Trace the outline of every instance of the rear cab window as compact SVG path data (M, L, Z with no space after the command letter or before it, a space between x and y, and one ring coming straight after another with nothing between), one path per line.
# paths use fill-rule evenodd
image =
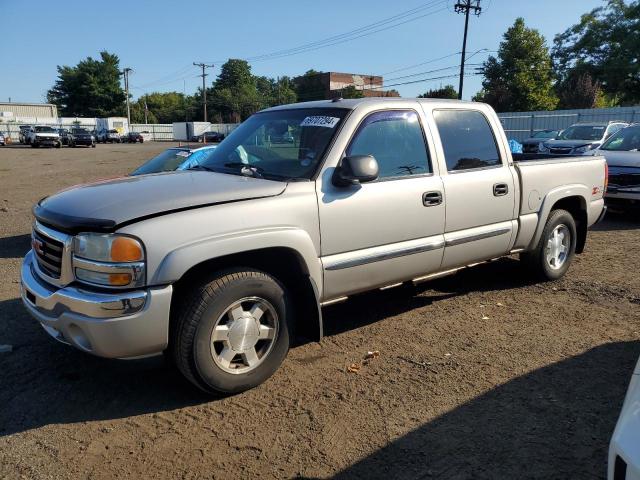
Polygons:
M502 162L494 133L487 119L483 113L477 110L437 109L433 113L437 129L440 137L448 171L454 173L474 169L502 167Z

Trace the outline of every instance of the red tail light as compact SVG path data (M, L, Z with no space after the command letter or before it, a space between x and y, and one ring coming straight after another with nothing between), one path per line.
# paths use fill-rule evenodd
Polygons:
M602 193L606 192L608 186L609 176L609 172L608 165L605 161L605 171L604 188L604 192Z

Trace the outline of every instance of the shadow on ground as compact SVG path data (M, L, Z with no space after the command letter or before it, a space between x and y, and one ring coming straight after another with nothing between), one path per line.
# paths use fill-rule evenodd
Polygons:
M603 221L593 226L592 229L596 231L608 231L631 230L640 230L640 212L636 211L616 211L609 210L606 215Z
M327 336L335 335L379 321L418 308L430 305L435 302L473 292L484 291L501 291L522 288L532 285L537 282L516 258L502 258L498 260L459 271L455 274L415 286L407 285L388 290L367 292L350 298L347 302L328 307L323 310L324 332Z
M470 401L411 432L337 474L337 479L485 479L558 478L569 479L604 478L609 440L618 417L630 376L640 351L640 341L605 344L579 355L521 376Z
M30 234L25 234L23 235L19 235L7 237L0 237L0 258L23 258L32 246L30 246L31 238Z

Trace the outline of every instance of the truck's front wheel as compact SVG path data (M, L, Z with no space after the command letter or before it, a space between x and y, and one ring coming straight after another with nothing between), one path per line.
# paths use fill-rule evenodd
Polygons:
M575 255L576 241L576 227L574 217L566 210L559 209L551 211L537 246L533 251L522 254L521 258L537 276L545 280L555 280L561 278L567 271Z
M197 386L208 392L235 393L253 388L268 379L278 368L286 356L289 348L289 336L288 317L291 311L287 291L277 280L264 272L243 269L221 272L202 282L191 292L186 294L176 314L170 347L173 359L181 373Z

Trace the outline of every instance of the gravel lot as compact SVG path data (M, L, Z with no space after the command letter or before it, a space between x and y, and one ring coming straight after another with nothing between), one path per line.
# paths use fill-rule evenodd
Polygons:
M114 361L91 357L55 342L24 312L19 299L19 264L29 247L30 208L39 198L74 184L123 174L170 145L162 143L138 145L99 145L94 149L37 149L15 146L0 149L0 318L0 343L14 346L11 353L0 353L0 478L330 478L439 479L604 478L607 447L640 346L640 219L612 214L590 234L585 254L579 256L566 277L557 283L532 284L513 257L487 264L421 286L367 294L325 310L326 339L294 348L278 373L263 386L231 398L208 399L166 368L159 358L134 361ZM381 352L357 373L346 372L347 365L360 361L369 349Z

